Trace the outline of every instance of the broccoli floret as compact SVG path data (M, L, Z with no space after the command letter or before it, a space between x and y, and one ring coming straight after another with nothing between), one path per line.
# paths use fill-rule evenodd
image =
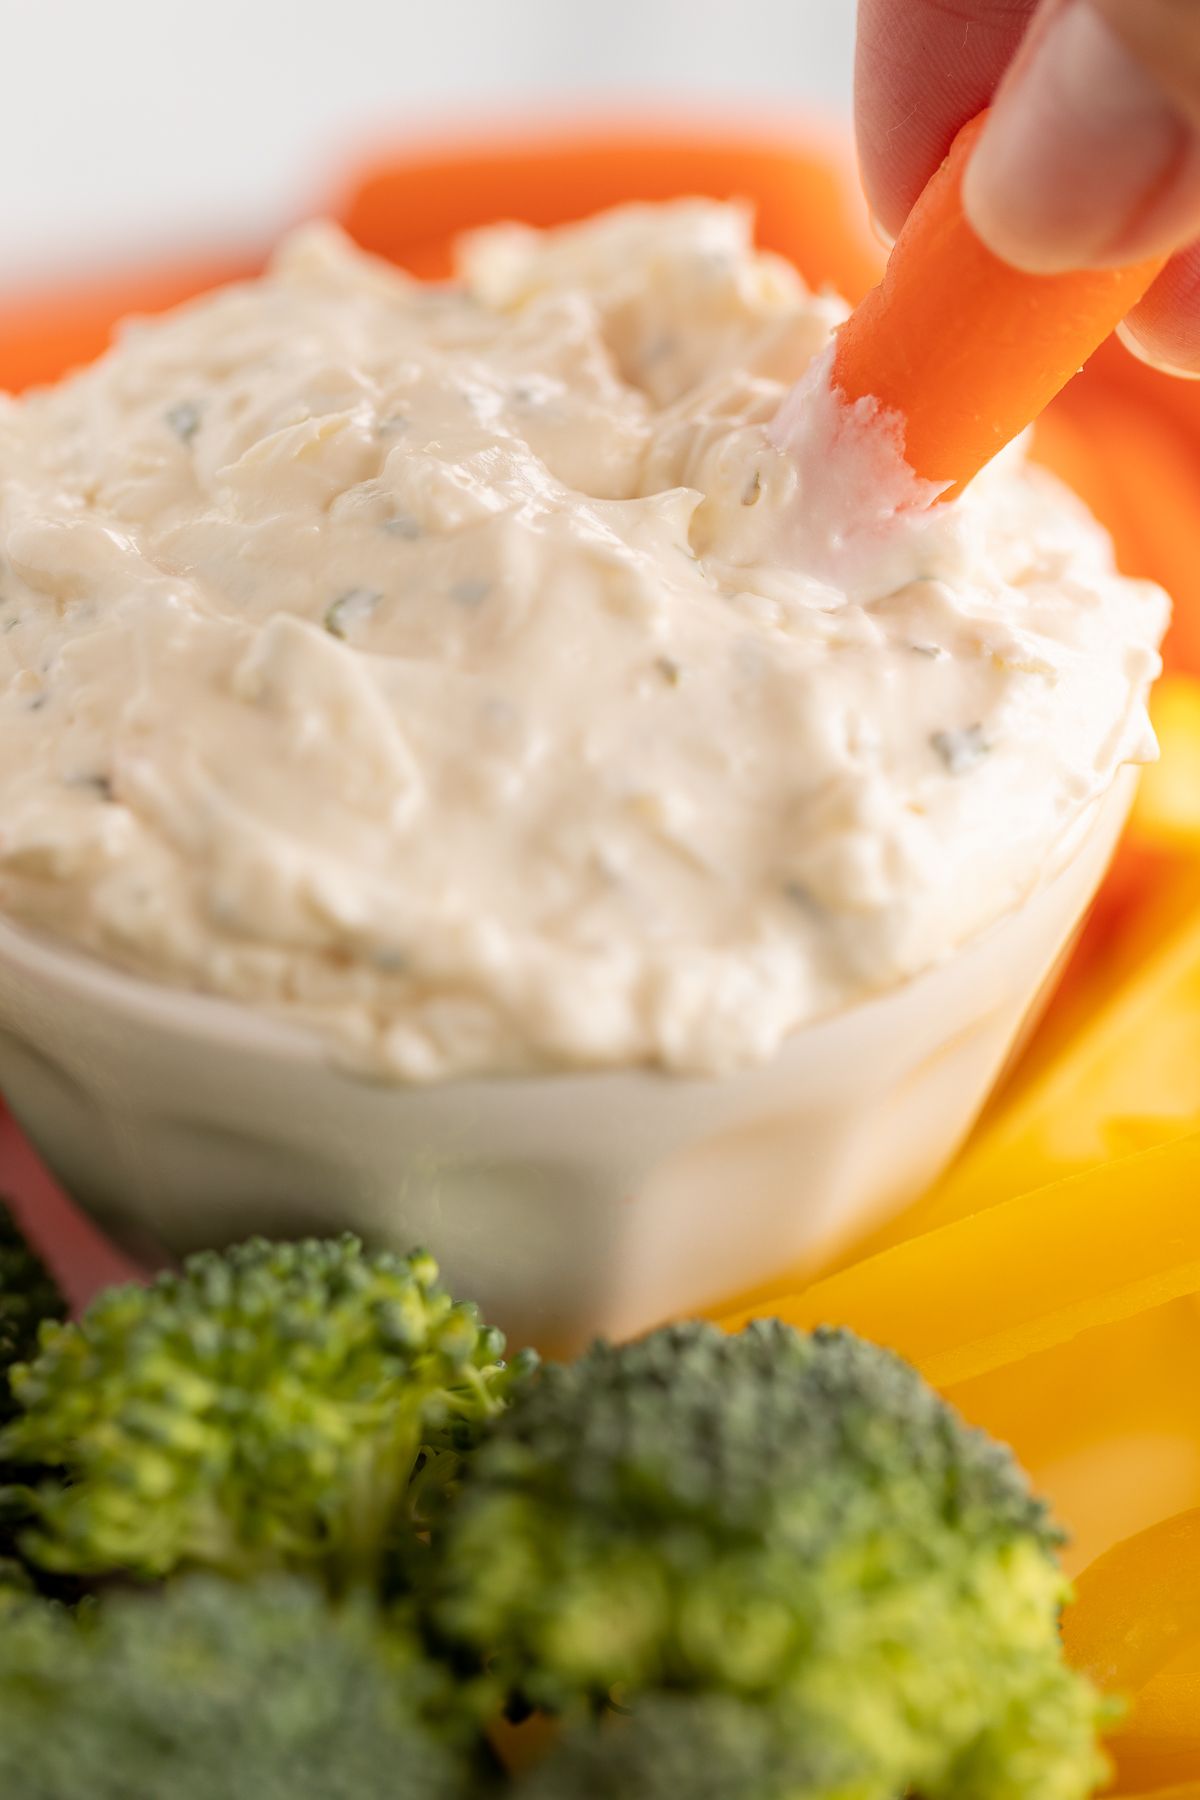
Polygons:
M570 1729L541 1764L515 1784L515 1800L671 1800L686 1795L688 1800L895 1800L895 1790L863 1784L857 1775L814 1748L804 1748L770 1709L723 1695L658 1695L627 1717L608 1717Z
M522 1701L569 1713L658 1690L738 1696L790 1721L797 1742L854 1769L861 1793L918 1791L928 1800L1070 1799L1088 1793L1104 1767L1095 1743L1100 1701L1062 1662L1056 1621L1066 1588L1053 1553L1056 1537L1008 1452L963 1424L907 1364L845 1332L802 1333L769 1321L731 1337L701 1325L671 1326L627 1347L598 1346L574 1365L545 1367L480 1446L438 1549L429 1603L434 1629L483 1658Z
M0 1202L0 1429L12 1418L17 1406L10 1387L10 1370L35 1352L42 1321L59 1321L67 1315L65 1301L45 1265L28 1246L7 1208ZM18 1536L30 1512L30 1483L46 1477L50 1472L25 1460L18 1462L0 1455L0 1602L18 1585L25 1585L29 1578L19 1565Z
M470 1750L438 1717L442 1676L399 1631L381 1632L369 1608L330 1609L319 1589L303 1578L275 1576L246 1588L207 1575L171 1583L160 1595L119 1594L88 1605L78 1618L46 1602L16 1610L0 1621L0 1793L27 1800L215 1800L466 1800L475 1793Z
M393 1558L402 1558L458 1476L461 1462L528 1366L523 1357L505 1366L502 1336L445 1293L430 1257L366 1251L355 1238L275 1245L257 1239L227 1252L200 1254L150 1285L113 1288L97 1299L78 1324L43 1329L38 1355L12 1371L13 1390L21 1410L0 1437L0 1455L62 1466L68 1480L43 1484L36 1492L36 1525L21 1539L28 1555L43 1568L88 1576L120 1572L153 1579L190 1566L243 1577L274 1568L317 1569L333 1590L378 1584Z
M7 1612L35 1596L36 1590L32 1577L24 1564L15 1558L0 1556L0 1627Z
M724 1694L665 1694L652 1695L628 1716L609 1714L567 1730L540 1764L515 1784L514 1800L656 1800L685 1795L691 1800L897 1800L898 1791L887 1773L865 1771L861 1758L804 1731L793 1714ZM1051 1691L1026 1697L1019 1723L1009 1717L973 1747L947 1782L946 1793L1002 1795L1005 1800L1052 1800L1080 1794L1078 1768L1062 1761L1064 1719L1062 1685L1056 1681Z
M66 1314L65 1302L47 1268L28 1246L6 1206L0 1203L0 1425L4 1424L16 1409L10 1389L9 1372L13 1365L26 1361L36 1350L39 1329L43 1320L62 1320Z

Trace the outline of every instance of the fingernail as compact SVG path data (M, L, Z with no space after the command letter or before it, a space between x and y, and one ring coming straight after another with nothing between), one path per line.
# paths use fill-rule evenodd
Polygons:
M996 253L1021 267L1047 272L1116 260L1132 228L1160 196L1186 150L1188 129L1171 102L1087 0L1066 0L1041 29L1000 90L964 179L962 203L972 226Z
M888 231L874 212L870 212L868 216L870 230L874 238L889 253L895 244L895 235Z
M1124 347L1134 358L1153 370L1176 379L1192 381L1200 381L1200 369L1179 364L1155 355L1136 335L1132 328L1124 321L1116 327L1116 334Z

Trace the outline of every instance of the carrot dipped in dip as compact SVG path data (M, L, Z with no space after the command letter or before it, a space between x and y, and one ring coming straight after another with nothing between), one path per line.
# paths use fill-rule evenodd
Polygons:
M977 472L1039 415L1147 290L1166 258L1156 258L1123 268L1090 269L1058 275L1029 274L1001 261L977 236L962 210L962 179L986 115L981 113L959 131L948 156L922 192L894 246L883 278L836 333L829 376L833 389L849 403L871 402L896 430L907 466L943 498L954 497Z

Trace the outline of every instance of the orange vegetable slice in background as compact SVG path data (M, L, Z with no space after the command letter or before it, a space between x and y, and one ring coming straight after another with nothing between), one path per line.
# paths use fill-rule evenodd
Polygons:
M853 302L877 280L883 254L870 236L851 163L839 140L785 129L745 130L654 125L634 119L519 133L461 134L452 144L401 147L366 170L335 211L349 233L368 250L389 257L423 277L445 278L452 270L452 239L460 233L504 219L542 227L557 225L621 203L695 196L748 200L755 209L757 243L792 259L812 285L828 283Z
M1064 1645L1070 1662L1091 1676L1105 1692L1126 1694L1130 1707L1111 1744L1121 1782L1168 1780L1200 1774L1200 1511L1200 1507L1166 1520L1113 1547L1078 1578L1075 1603L1063 1618Z
M1145 1800L1173 1800L1174 1796L1200 1796L1200 1761L1191 1749L1142 1754L1128 1744L1122 1755L1119 1740L1117 1747L1109 1746L1109 1752L1115 1763L1115 1787L1104 1791L1115 1797L1138 1796Z
M903 418L905 460L923 480L952 483L952 494L1042 412L1146 290L1166 259L1157 258L1123 269L1088 270L1059 275L1031 275L1010 267L985 247L966 220L961 201L962 177L985 120L982 114L960 131L947 157L913 207L892 250L883 279L859 305L837 335L832 379L851 401L870 396Z
M1137 1695L1132 1719L1125 1733L1127 1759L1148 1760L1151 1755L1191 1751L1200 1759L1200 1669L1168 1669L1150 1680Z
M1065 436L1074 436L1076 448L1064 473L1114 536L1119 566L1127 573L1160 581L1174 601L1174 617L1163 648L1168 669L1200 675L1200 557L1196 556L1200 498L1200 393L1195 385L1146 367L1112 339L1098 350L1082 378L1070 384L1050 411L1048 440L1039 429L1046 460L1054 467Z
M1123 348L1105 345L1089 365L1084 377L1073 382L1039 420L1033 439L1033 457L1053 470L1075 490L1112 534L1119 568L1129 574L1157 579L1172 597L1175 612L1163 647L1167 669L1200 673L1200 568L1196 554L1196 519L1200 514L1200 408L1189 425L1165 404L1172 381L1136 363ZM1137 371L1141 384L1129 390L1124 383L1124 364Z
M1164 677L1151 695L1151 714L1160 744L1160 760L1143 771L1130 824L1131 839L1136 842L1200 854L1200 679L1177 675Z
M1166 677L1152 697L1151 709L1162 741L1162 760L1143 771L1133 815L1047 1013L1026 1053L984 1115L984 1132L1040 1080L1046 1071L1102 1017L1121 991L1141 984L1146 968L1200 910L1200 735L1193 732L1194 702L1200 685L1191 677ZM1126 1094L1115 1098L1123 1108L1132 1102ZM1140 1047L1136 1034L1130 1046L1135 1055Z
M115 324L129 316L159 313L212 288L257 273L263 259L245 256L196 260L125 271L117 276L86 279L44 290L31 291L0 300L0 388L13 392L57 379L68 370L93 360L109 345Z
M440 145L407 144L381 154L306 212L331 214L366 248L426 277L444 278L452 270L451 242L459 232L503 219L551 226L627 200L655 200L702 194L749 201L756 211L758 242L794 260L814 287L829 283L853 302L876 281L884 257L868 231L850 156L837 133L763 127L664 126L629 119L518 132L465 130ZM54 379L103 352L118 321L129 315L156 313L225 282L258 273L265 258L253 249L77 276L0 298L0 388L13 391Z
M798 1295L774 1300L720 1320L732 1331L754 1316L777 1316L805 1329L821 1324L845 1325L909 1358L936 1385L944 1387L967 1381L1092 1329L1200 1290L1200 1130L1191 1135L1048 1186L903 1243L819 1281Z
M1196 1768L1196 1780L1150 1790L1141 1789L1135 1793L1122 1787L1118 1792L1130 1800L1200 1800L1200 1768Z
M1075 1602L1064 1617L1064 1646L1073 1665L1090 1675L1105 1692L1135 1695L1187 1647L1200 1651L1200 1510L1199 1506L1125 1540L1097 1560L1077 1579ZM1123 1728L1132 1732L1137 1722L1135 1709ZM1193 1723L1200 1743L1200 1716Z

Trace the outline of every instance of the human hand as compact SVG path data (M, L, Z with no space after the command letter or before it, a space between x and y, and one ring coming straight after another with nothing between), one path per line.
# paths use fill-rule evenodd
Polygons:
M1200 0L860 0L856 81L857 140L868 201L882 229L894 235L961 125L986 105L993 109L963 183L964 206L975 229L997 254L1025 269L1048 272L1131 262L1169 251L1172 259L1121 329L1134 353L1180 372L1200 374Z

